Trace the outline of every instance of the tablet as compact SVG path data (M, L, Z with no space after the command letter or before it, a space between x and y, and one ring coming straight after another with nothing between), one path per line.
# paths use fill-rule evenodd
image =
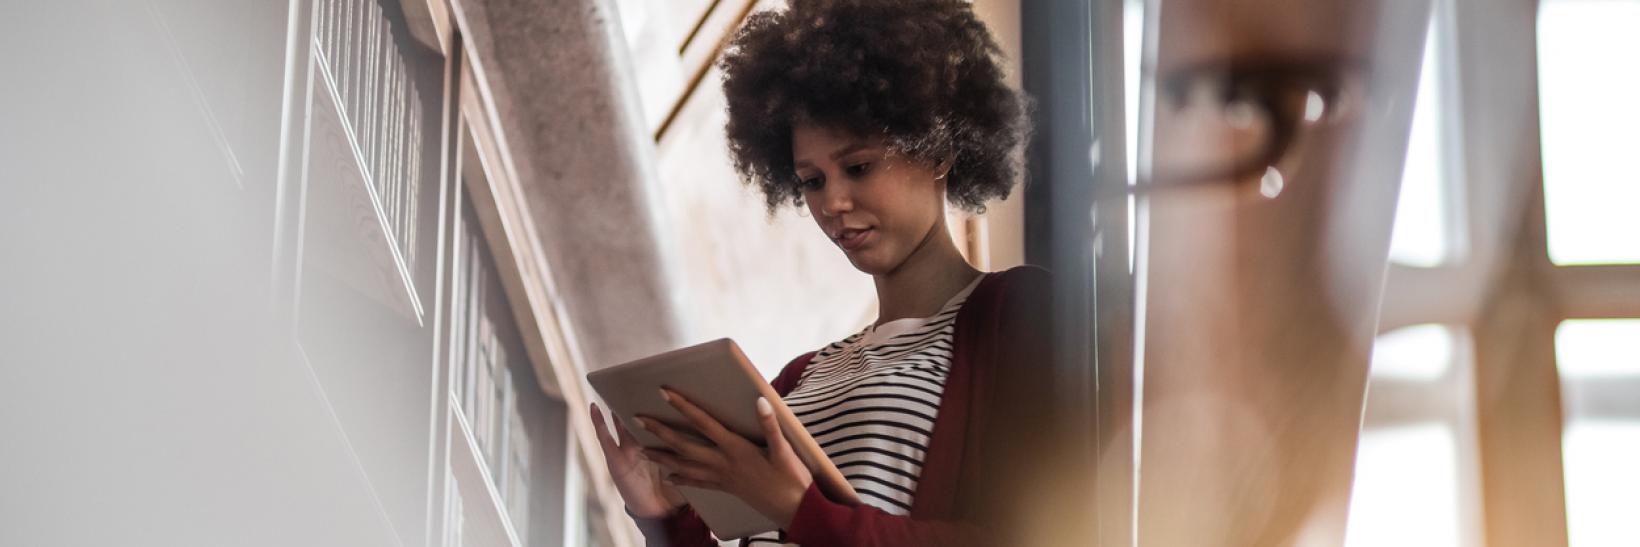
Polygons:
M662 385L681 395L721 421L725 428L764 446L764 435L756 409L756 398L766 397L772 405L785 437L801 460L808 466L814 479L828 498L841 503L859 504L859 497L812 437L731 339L724 338L591 372L586 379L616 415L644 447L663 448L665 444L638 425L634 416L645 415L684 432L694 431L688 420L658 395ZM732 495L714 490L680 486L679 490L717 538L726 540L774 530L780 526Z

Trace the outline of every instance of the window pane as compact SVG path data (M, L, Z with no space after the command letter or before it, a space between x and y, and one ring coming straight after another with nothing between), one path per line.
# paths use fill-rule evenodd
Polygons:
M1452 428L1444 424L1428 423L1419 425L1375 429L1363 432L1359 449L1345 547L1371 547L1408 545L1433 546L1458 546L1459 529L1457 445Z
M1474 433L1467 336L1462 330L1445 325L1429 324L1405 327L1380 335L1374 344L1369 388L1359 442L1346 538L1348 547L1407 546L1455 546L1474 544L1478 525L1470 518L1474 508L1463 505L1476 499Z
M1563 322L1556 330L1556 355L1559 369L1562 375L1577 378L1606 375L1640 375L1640 319L1607 319L1603 320L1575 320Z
M1406 154L1389 258L1394 262L1412 266L1429 267L1440 265L1448 258L1450 237L1446 209L1445 149L1442 129L1446 122L1442 106L1442 76L1445 70L1442 64L1440 26L1433 16L1427 32L1411 131Z
M1454 356L1454 336L1451 329L1442 325L1426 324L1402 328L1383 334L1375 341L1371 363L1371 375L1375 378L1388 378L1425 381L1432 381L1443 377L1450 367Z
M1640 319L1617 320L1575 320L1563 322L1556 332L1556 354L1561 377L1567 423L1563 438L1564 474L1570 547L1640 546L1640 521L1633 518L1640 503L1640 425Z
M1632 214L1636 203L1640 203L1640 166L1634 161L1640 145L1640 70L1634 70L1640 56L1640 0L1543 0L1538 17L1538 57L1541 128L1549 255L1556 264L1631 263L1640 261L1640 215Z
M1640 472L1636 472L1635 462L1640 462L1640 421L1617 422L1590 420L1574 420L1565 431L1563 444L1570 547L1629 547L1640 544L1640 520L1634 519L1636 508L1640 506Z

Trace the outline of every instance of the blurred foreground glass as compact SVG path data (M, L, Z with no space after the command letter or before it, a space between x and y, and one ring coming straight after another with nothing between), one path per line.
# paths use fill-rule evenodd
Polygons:
M1473 341L1464 326L1426 323L1397 328L1381 334L1374 343L1366 405L1357 452L1345 547L1416 545L1437 547L1472 547L1481 545L1479 447L1476 426ZM1396 211L1389 260L1398 267L1431 268L1447 266L1465 259L1464 212L1456 196L1462 183L1456 96L1459 82L1455 70L1454 3L1438 0L1429 19ZM1385 288L1390 294L1417 289L1419 282L1392 275Z
M1140 86L1135 193L1139 331L1142 425L1138 531L1143 545L1336 545L1344 541L1352 473L1401 172L1430 3L1347 0L1164 0L1150 3Z

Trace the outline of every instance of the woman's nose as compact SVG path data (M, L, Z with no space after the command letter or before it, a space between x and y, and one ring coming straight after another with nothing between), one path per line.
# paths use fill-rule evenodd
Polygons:
M833 182L825 185L821 190L821 213L827 216L835 216L852 210L852 198L846 184L841 184Z

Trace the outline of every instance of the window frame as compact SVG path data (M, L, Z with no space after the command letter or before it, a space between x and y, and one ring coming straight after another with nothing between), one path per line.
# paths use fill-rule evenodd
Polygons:
M1449 23L1453 88L1447 95L1458 142L1466 143L1453 157L1462 174L1454 183L1463 215L1454 225L1466 231L1464 250L1434 269L1390 265L1380 327L1383 332L1415 323L1436 322L1468 328L1473 339L1473 406L1480 472L1479 497L1468 504L1481 515L1483 544L1495 547L1567 545L1568 539L1564 482L1562 389L1555 354L1555 330L1563 320L1640 317L1639 265L1556 265L1549 261L1537 89L1537 4L1450 0ZM1520 112L1522 119L1486 115L1499 112Z

